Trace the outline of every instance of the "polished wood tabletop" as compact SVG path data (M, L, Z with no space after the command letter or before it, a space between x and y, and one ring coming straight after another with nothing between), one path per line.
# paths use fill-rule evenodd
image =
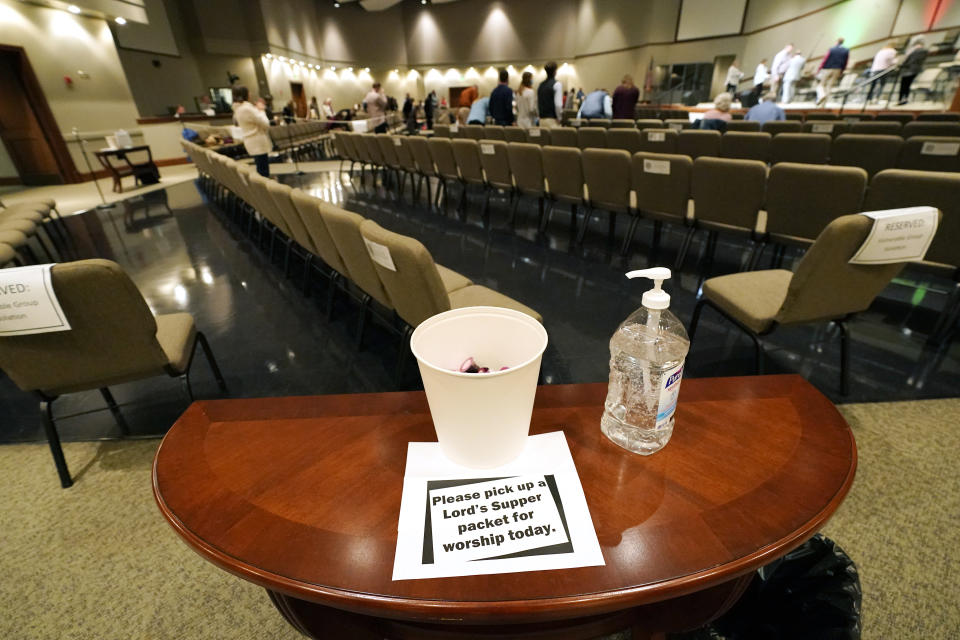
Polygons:
M851 430L831 402L798 375L684 380L672 440L653 456L639 456L617 447L602 435L599 425L607 384L539 386L530 433L564 431L579 474L606 565L546 571L393 582L392 578L407 442L436 440L423 392L201 401L193 403L163 439L154 461L153 492L164 517L189 546L220 567L272 591L346 611L400 620L529 623L597 615L662 601L713 587L748 573L795 548L820 529L846 496L856 472L856 448Z

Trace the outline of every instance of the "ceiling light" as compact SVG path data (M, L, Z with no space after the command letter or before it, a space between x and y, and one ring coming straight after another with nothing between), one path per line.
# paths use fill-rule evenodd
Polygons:
M427 0L421 0L421 5L425 5L427 4Z
M72 4L67 7L67 10L71 13L75 14L79 14L81 13L81 9L77 6Z
M124 25L127 23L126 19L121 16L119 16L115 18L115 23L120 25Z
M339 2L334 2L333 4L334 8L340 8L340 6L341 6Z
M370 72L370 68L366 67L368 68L364 68L363 71L368 73Z

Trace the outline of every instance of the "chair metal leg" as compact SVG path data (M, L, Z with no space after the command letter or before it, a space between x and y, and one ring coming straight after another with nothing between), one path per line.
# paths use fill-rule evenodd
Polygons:
M111 393L107 387L99 388L100 393L107 404L117 424L124 435L129 435L129 427L120 411L119 407Z
M849 334L844 320L833 320L834 324L839 328L841 344L840 387L841 395L847 396L849 392Z
M361 300L359 311L359 316L355 341L355 348L358 352L362 348L362 344L368 319L370 314L370 308L372 297L368 294L364 294Z
M395 373L395 381L399 389L402 382L402 378L410 349L409 345L411 336L413 332L413 327L407 326L404 330L401 337L397 365Z
M196 334L196 340L200 345L217 382L218 386L223 393L228 393L228 388L217 363L211 348L204 334L198 331Z
M756 375L763 375L764 371L764 367L763 348L759 338L756 334L751 331L747 332L754 344L755 350L755 369Z
M693 341L698 325L703 306L705 305L706 301L705 299L700 299L695 306L688 332L688 335L691 345Z
M593 214L593 210L592 207L587 207L584 213L583 222L576 236L576 244L579 245L583 243L588 226ZM575 223L575 217L571 222Z
M691 244L693 236L696 230L696 227L690 226L683 240L679 249L674 267L675 270L680 270L685 262L688 251Z
M310 276L312 264L314 256L312 253L307 253L304 262L302 280L302 289L304 296L309 296L310 292Z
M69 488L73 484L61 445L58 432L57 433L52 411L52 406L55 398L51 399L42 398L40 402L40 412L46 436L55 464L59 477L62 488Z

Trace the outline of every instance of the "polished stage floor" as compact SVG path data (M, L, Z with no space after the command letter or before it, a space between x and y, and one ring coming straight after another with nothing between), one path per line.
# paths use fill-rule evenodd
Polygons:
M189 311L209 339L234 397L352 393L418 388L420 379L412 357L398 387L394 373L399 339L380 325L372 324L359 351L354 344L357 309L344 294L337 297L331 321L324 314L324 282L318 280L311 296L304 297L298 279L284 279L281 269L218 215L192 182L187 181L107 210L91 210L68 218L79 256L114 259L131 275L156 314ZM453 188L449 215L410 204L408 188L402 204L381 188L360 187L359 178L338 180L335 162L310 164L311 174L279 176L283 181L373 219L389 229L419 238L439 262L542 312L550 343L543 358L542 379L545 384L602 381L608 377L608 340L620 322L638 307L647 281L628 281L623 272L648 266L652 225L640 225L629 260L619 258L619 240L608 244L606 214L593 219L582 248L574 245L566 208L558 209L545 233L538 233L536 201L522 200L515 229L510 229L506 198L494 196L488 228L482 217L483 192L471 188L464 217L453 212L460 189ZM765 339L767 373L800 372L837 403L902 400L960 396L960 344L927 345L927 338L953 283L917 269L908 267L871 307L852 322L851 394L839 396L839 338L827 324L782 328ZM693 377L753 374L753 352L750 340L710 310L705 310L684 374ZM135 435L161 436L188 403L178 380L160 377L113 388ZM118 437L119 433L98 392L67 395L55 404L62 439L78 440ZM44 440L34 399L0 375L0 443ZM696 265L702 237L697 236L683 270L669 283L675 313L688 325L700 279ZM735 272L747 243L723 239L712 274ZM200 397L214 397L217 388L202 357L194 363L195 390ZM659 264L671 266L682 231L665 229ZM628 221L621 215L616 229L620 236Z

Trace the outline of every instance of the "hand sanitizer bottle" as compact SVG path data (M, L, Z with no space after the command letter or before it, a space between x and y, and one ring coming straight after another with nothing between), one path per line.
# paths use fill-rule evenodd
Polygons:
M689 349L689 338L683 325L669 310L670 296L661 289L662 281L671 278L670 269L658 267L626 273L627 278L645 277L654 280L654 287L643 294L641 307L627 318L617 329L610 342L611 359L608 392L601 421L601 430L613 442L633 452L648 455L660 450L671 439L674 423L674 416L682 375L685 357Z

